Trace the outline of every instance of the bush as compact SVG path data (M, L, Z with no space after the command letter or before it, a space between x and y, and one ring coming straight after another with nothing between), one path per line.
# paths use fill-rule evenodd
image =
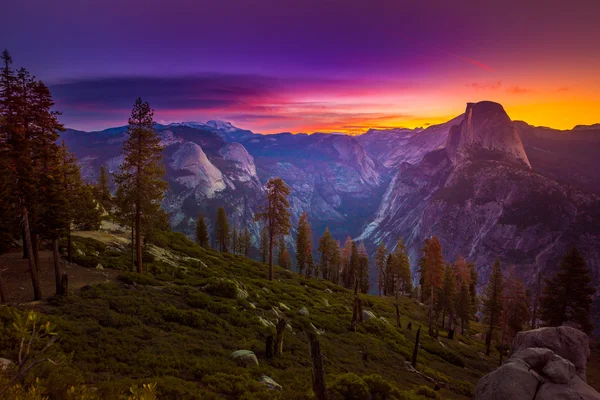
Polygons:
M330 400L369 400L370 398L369 387L360 377L353 373L346 373L348 374L339 375L329 387L328 392Z
M437 392L430 388L426 386L422 386L415 390L416 395L422 396L429 399L439 400L440 398L439 394Z
M130 272L124 272L123 274L119 275L118 279L127 284L134 284L156 286L160 284L155 278L149 275L142 274Z
M210 283L204 288L205 292L210 294L216 296L227 298L234 299L236 298L238 289L236 284L232 281L227 279L212 279Z
M393 387L379 375L369 375L362 378L368 387L371 395L371 400L386 400L391 398Z

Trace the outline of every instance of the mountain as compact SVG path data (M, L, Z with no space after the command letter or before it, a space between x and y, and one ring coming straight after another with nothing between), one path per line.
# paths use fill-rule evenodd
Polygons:
M444 247L445 259L452 260L460 254L475 262L483 282L487 279L491 267L496 259L500 259L506 269L510 269L531 285L539 271L546 275L556 268L561 257L569 247L576 244L585 256L597 283L600 272L600 199L596 194L584 191L547 173L551 168L549 159L535 156L530 163L526 148L532 148L533 137L521 141L520 132L527 129L524 124L512 122L500 104L488 102L468 104L463 120L450 129L446 145L425 155L421 161L413 164L405 162L400 165L384 195L377 213L358 238L374 245L382 241L392 247L399 236L405 239L412 263L416 265L420 248L425 238L436 234ZM566 180L568 173L561 174Z
M302 211L306 211L316 233L328 227L338 236L359 235L361 226L374 214L389 178L385 170L377 161L373 160L356 139L349 136L320 134L306 135L279 134L275 135L257 135L221 121L209 121L205 123L190 122L155 126L162 138L169 190L162 206L169 214L173 228L193 236L196 216L201 212L206 216L210 231L217 206L225 206L231 226L248 227L253 235L255 245L258 246L259 226L253 219L254 212L265 199L264 186L270 177L281 176L293 190L290 199L293 223L296 224ZM98 177L100 166L104 165L109 173L115 173L122 161L120 153L126 127L96 132L67 130L62 137L79 159L85 180L94 182Z
M170 214L174 228L192 236L197 212L204 212L211 227L217 206L224 205L233 225L250 228L257 246L258 226L251 217L264 199L264 185L270 177L281 176L291 188L292 221L295 226L302 211L307 211L316 240L327 226L340 241L348 235L363 241L370 252L383 240L390 249L401 236L406 243L414 270L423 240L432 235L440 236L446 259L451 260L460 254L475 262L484 283L493 261L500 259L505 269L512 269L530 285L539 271L546 275L556 268L561 256L570 246L577 244L593 271L595 282L600 282L600 178L596 172L600 166L600 125L578 126L568 132L532 126L520 121L512 121L500 104L486 101L467 105L465 113L445 123L421 129L371 130L360 136L284 133L269 135L255 134L222 121L190 122L156 126L166 147L164 154L170 188L163 206ZM86 179L94 181L102 164L112 173L118 168L124 131L124 127L98 132L67 131L63 136L81 162ZM287 241L293 246L291 235Z

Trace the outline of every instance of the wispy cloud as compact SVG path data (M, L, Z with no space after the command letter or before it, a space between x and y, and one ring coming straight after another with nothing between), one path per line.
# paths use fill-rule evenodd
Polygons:
M445 51L446 54L469 63L477 67L485 70L491 72L495 72L495 70L489 66L481 62L465 57Z

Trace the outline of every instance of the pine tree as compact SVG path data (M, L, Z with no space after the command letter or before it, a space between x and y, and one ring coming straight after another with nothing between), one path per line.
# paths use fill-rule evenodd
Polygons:
M456 308L456 313L457 317L461 319L461 332L463 335L466 327L468 327L471 317L472 312L471 309L471 300L469 290L467 283L463 280L460 285L460 289L457 297Z
M350 259L348 269L348 273L349 279L347 287L350 288L356 285L357 281L359 284L360 289L360 281L356 278L358 278L358 272L360 268L360 255L356 243L352 240Z
M313 273L312 268L312 233L306 212L303 212L300 217L298 224L298 233L296 243L296 257L297 267L300 274L305 273L306 277L308 277Z
M433 307L435 300L434 296L435 290L440 288L442 286L444 273L444 264L441 244L436 236L434 236L426 241L426 245L424 247L424 252L421 265L421 275L423 292L429 292L429 300L430 304L429 317L429 332L430 336L433 336Z
M243 254L245 257L249 257L250 252L252 245L252 240L250 232L248 228L245 228L244 232L243 233L243 241L244 245L243 250Z
M217 248L221 252L228 252L228 244L230 236L229 224L225 210L223 207L219 207L217 213L217 217L215 225L215 240Z
M239 254L239 250L238 243L239 236L237 230L238 229L234 226L230 236L231 236L231 249L234 255L235 254Z
M334 278L334 264L338 251L337 246L328 228L326 228L324 233L319 240L318 245L319 263L319 267L322 277L327 280Z
M525 287L521 279L512 273L505 283L504 291L503 312L503 323L508 334L508 342L510 343L517 333L523 330L526 326L529 320L529 310Z
M352 289L354 286L354 282L352 281L352 277L350 273L350 264L352 249L355 245L350 237L348 236L345 241L340 255L341 259L342 275L342 285L347 288Z
M115 181L133 201L135 211L136 259L138 273L143 273L142 256L142 216L155 214L160 207L160 203L167 189L167 184L164 180L165 170L162 161L162 151L161 138L154 130L153 112L148 103L139 98L135 102L128 122L127 137L123 145L124 160L120 167L120 171L115 177Z
M281 236L279 242L278 249L278 253L277 264L282 268L289 270L291 267L291 257L287 249L284 238L285 237Z
M365 248L364 243L361 243L358 249L359 255L359 266L357 271L357 275L356 279L358 280L360 287L361 293L367 293L370 286L369 277L370 263L368 255Z
M403 239L400 237L394 250L395 273L396 281L396 298L399 292L410 293L412 290L412 278L410 262Z
M443 284L441 293L440 298L442 313L442 328L444 325L445 315L447 314L449 318L448 331L452 330L452 325L453 315L455 311L456 292L456 288L455 271L451 264L447 263L445 266Z
M197 218L196 229L195 235L196 233L196 243L202 247L208 250L210 241L207 226L203 217L200 212Z
M590 272L586 262L577 249L574 247L564 255L556 275L546 280L540 302L540 319L548 326L560 326L566 323L573 323L579 326L581 330L589 334L594 329L590 319L590 312L592 300L595 293Z
M261 261L266 264L267 260L269 251L269 240L268 229L265 227L263 227L260 232L260 247Z
M273 251L274 241L277 237L287 235L291 227L290 218L289 203L287 198L290 193L290 189L281 178L273 178L268 181L266 188L267 190L267 204L261 207L260 212L256 214L255 219L264 222L268 230L269 242L269 280L273 280L273 275L274 271L273 264Z
M104 165L102 165L100 171L99 179L97 186L97 198L100 202L104 208L109 208L111 199L111 196L109 187L108 176Z
M384 291L386 279L385 269L386 265L387 255L387 249L383 241L378 248L376 252L374 262L379 274L378 283L378 293L380 297Z
M471 316L473 317L477 312L479 308L478 305L477 291L478 275L474 263L468 263L470 274L469 291L471 302Z
M494 329L500 325L503 306L503 289L504 291L503 275L500 266L500 261L495 262L492 273L490 277L484 293L483 310L489 325L488 332L486 339L486 355L489 356L492 337Z

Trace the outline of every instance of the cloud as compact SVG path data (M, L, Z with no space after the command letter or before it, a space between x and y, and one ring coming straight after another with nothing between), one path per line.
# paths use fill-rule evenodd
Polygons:
M502 87L502 83L501 81L497 81L495 82L491 82L482 84L475 82L466 85L466 86L474 89L480 91L478 90L492 91L500 89Z
M512 86L506 90L508 93L517 94L522 94L529 93L533 92L533 90L528 88L526 88L519 86Z
M453 57L467 62L478 67L479 68L486 70L490 72L494 72L494 69L490 67L487 65L475 60L461 56L448 52L443 52Z

